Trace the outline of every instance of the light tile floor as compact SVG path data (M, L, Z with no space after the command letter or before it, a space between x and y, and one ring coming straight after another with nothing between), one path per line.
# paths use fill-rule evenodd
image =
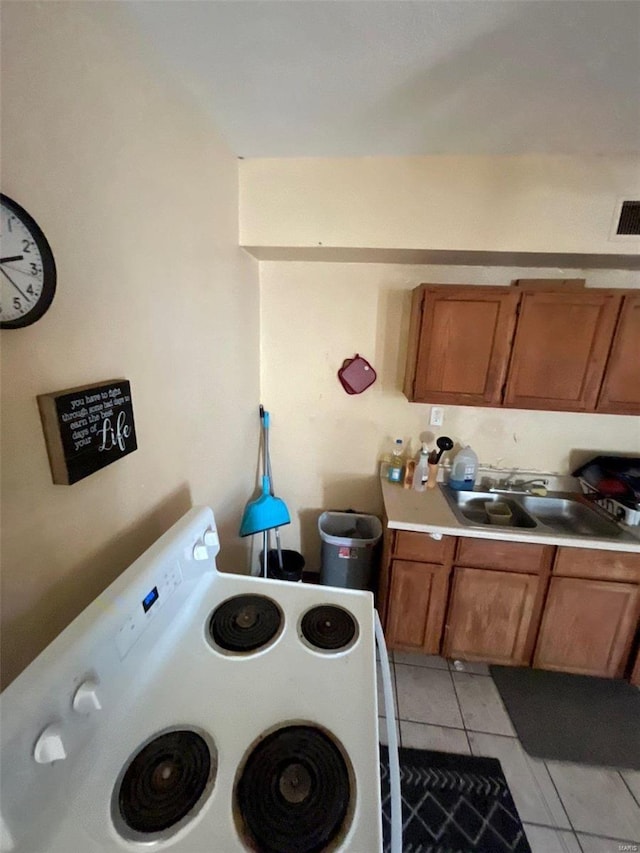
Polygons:
M395 691L400 746L494 757L499 759L534 853L640 853L640 772L592 767L562 762L543 761L529 756L521 746L486 664L470 663L455 666L443 658L395 652L390 654ZM385 721L380 719L381 741L386 742Z

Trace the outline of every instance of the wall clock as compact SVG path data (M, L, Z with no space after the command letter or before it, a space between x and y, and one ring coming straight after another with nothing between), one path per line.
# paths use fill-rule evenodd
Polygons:
M56 269L52 251L44 234L33 218L19 205L4 194L0 194L0 328L18 328L30 325L42 317L51 305L56 290Z

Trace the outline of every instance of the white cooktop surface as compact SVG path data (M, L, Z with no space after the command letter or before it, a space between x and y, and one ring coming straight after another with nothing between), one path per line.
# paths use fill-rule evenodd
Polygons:
M355 794L353 811L335 845L326 849L377 852L381 847L377 703L372 594L222 574L211 569L192 579L183 558L184 579L173 612L167 603L121 662L105 664L105 678L99 661L83 668L97 674L102 708L82 717L61 715L60 723L67 742L68 758L48 764L36 764L29 752L49 711L19 725L15 717L22 698L15 690L10 706L12 744L3 744L3 759L17 763L15 781L3 809L5 838L0 850L58 853L140 849L140 843L123 836L112 821L112 800L117 780L126 764L145 742L169 728L196 729L216 745L218 762L215 784L197 814L176 833L153 843L151 849L194 853L247 851L234 820L235 777L251 745L263 734L285 725L310 723L321 727L339 741L350 761ZM266 595L276 601L284 615L284 627L270 646L245 656L216 652L208 638L208 619L217 605L228 597L246 593ZM299 637L299 620L310 607L332 603L350 611L359 624L354 645L336 654L311 650ZM108 589L91 607L103 605ZM74 684L84 676L80 670Z

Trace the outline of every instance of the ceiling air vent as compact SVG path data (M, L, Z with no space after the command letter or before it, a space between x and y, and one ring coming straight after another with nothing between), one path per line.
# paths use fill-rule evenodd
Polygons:
M616 234L619 235L640 235L640 201L633 201L629 200L622 203Z

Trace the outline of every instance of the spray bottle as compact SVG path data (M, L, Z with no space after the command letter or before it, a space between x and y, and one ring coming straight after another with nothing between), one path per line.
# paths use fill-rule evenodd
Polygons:
M415 491L422 492L426 490L428 477L429 477L429 462L428 464L429 450L426 443L422 443L420 454L415 470L413 480L413 487Z

